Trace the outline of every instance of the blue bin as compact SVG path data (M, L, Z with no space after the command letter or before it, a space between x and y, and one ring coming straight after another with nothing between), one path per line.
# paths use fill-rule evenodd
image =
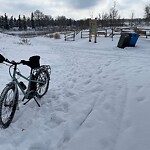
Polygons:
M127 46L131 47L135 47L135 45L139 37L139 34L137 33L129 33L130 39L129 45Z

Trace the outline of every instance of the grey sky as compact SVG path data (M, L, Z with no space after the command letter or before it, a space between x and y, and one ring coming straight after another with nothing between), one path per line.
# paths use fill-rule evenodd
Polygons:
M85 9L95 6L101 2L106 0L73 0L75 1L71 0L61 0L65 3L68 4L73 7L77 9Z
M38 10L42 11L45 15L51 15L52 17L56 17L62 15L64 15L69 18L80 19L82 18L97 17L99 13L108 12L113 5L114 0L42 0L24 0L26 1L18 0L0 0L0 15L4 15L4 13L6 13L10 16L12 15L16 17L20 14L21 15L23 15L30 16L31 12L33 12L38 9ZM116 0L117 3L116 8L121 16L121 18L129 18L131 17L131 13L134 12L134 16L137 17L143 17L144 15L144 8L146 4L150 4L150 0Z

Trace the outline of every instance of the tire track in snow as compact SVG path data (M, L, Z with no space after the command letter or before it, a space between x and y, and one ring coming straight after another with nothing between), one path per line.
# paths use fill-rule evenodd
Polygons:
M116 113L114 113L115 117L113 121L112 119L112 124L114 121L115 127L113 127L111 128L115 131L112 131L112 135L107 139L107 138L102 140L102 144L104 147L102 148L106 148L109 144L107 146L103 143L109 143L111 142L107 142L112 140L112 144L110 144L110 149L115 150L116 150L116 146L121 133L122 128L122 124L126 107L126 105L128 97L128 86L127 82L128 82L126 77L127 69L126 71L126 66L128 62L128 60L127 59L126 64L123 60L118 59L115 63L120 66L119 67L120 68L122 68L122 71L120 71L125 73L122 73L122 78L120 78L120 74L118 77L114 75L116 77L111 78L114 80L115 86L119 86L120 89L116 90L115 91L119 92L117 93L116 93L115 97L116 98L111 100L115 100L118 105L116 108ZM112 109L114 109L111 105L111 103L104 101L104 105L103 105L106 110L110 110L110 112L115 111ZM122 80L120 81L117 83L118 80ZM123 62L123 67L122 65L122 60ZM116 68L115 72L117 70ZM122 67L120 67L121 65ZM112 68L114 68L113 66Z
M126 66L128 66L124 71L125 74L124 74L126 82L125 81L127 89L126 101L124 101L123 106L124 104L123 110L121 115L122 115L120 123L120 126L118 132L117 138L115 143L114 148L113 150L119 150L118 145L120 146L120 138L124 135L124 131L131 128L132 126L132 121L129 114L130 111L129 108L127 110L127 106L131 103L133 103L130 101L129 103L129 100L135 101L134 100L134 97L130 97L128 96L136 95L136 98L135 98L138 102L139 99L141 101L145 100L145 96L143 92L139 94L140 91L143 87L140 80L138 82L137 79L141 79L137 77L135 77L137 74L137 70L139 71L143 71L145 66L145 62L143 66L143 61L135 60L131 60L130 58L128 62L127 60ZM135 78L136 80L136 84L134 82L135 82L134 80L130 83L129 81ZM133 72L128 75L128 72L132 72L131 71ZM144 97L141 96L143 93ZM142 68L141 65L141 61L142 63ZM132 89L136 89L135 91ZM136 86L134 85L138 85ZM139 96L140 94L140 98Z
M125 79L124 77L125 83L124 81L125 85L125 89L124 93L125 93L124 97L122 101L122 103L120 107L120 115L118 117L118 131L116 132L118 132L116 136L116 140L115 140L113 149L111 150L116 150L116 146L120 136L122 128L122 125L123 121L126 108L126 104L128 99L128 87L126 75L124 75ZM126 74L126 71L123 72Z
M91 105L91 108L90 108L85 116L85 117L82 122L81 122L79 126L81 127L88 118L90 114L91 114L94 109L95 105L99 99L97 99L93 101ZM102 73L104 68L109 66L110 64L111 66L112 61L108 60L105 64L101 65L101 66L97 72L96 74L99 76L101 76L101 72ZM105 102L104 101L104 100L105 99L101 100L101 103ZM101 91L103 93L99 94L102 95L104 93L102 89ZM95 89L91 91L93 91L93 92L97 90ZM103 86L102 84L101 86ZM99 92L99 89L98 90Z
M96 99L91 101L90 101L88 105L90 105L83 111L84 110L80 111L85 113L82 114L82 117L78 119L77 117L76 121L78 122L73 128L75 129L69 129L72 128L71 125L67 125L68 127L65 132L64 135L64 136L61 141L59 145L58 143L58 146L60 149L66 145L67 145L67 144L74 135L81 127L86 121L94 109L96 103L100 100L99 97L103 98L102 99L100 103L103 103L105 99L105 95L102 89L103 85L102 86L102 81L100 87L93 88L93 87L88 90L88 93L92 91L97 93L101 92L102 93L98 94ZM96 78L94 82L98 80L97 79L98 77L100 81L101 76L101 72L102 73L104 68L106 68L111 65L112 61L113 61L115 60L109 61L111 60L107 60L103 65L104 66L99 67L99 66L98 64L98 69L95 73L94 71L90 77L91 79L93 76L93 80L96 76ZM73 66L76 66L81 64L76 59L75 57L75 60L71 60L75 63ZM72 75L73 77L75 72L75 74L79 74L79 73L76 69L71 70L73 71L73 75ZM87 82L87 84L91 84L89 83L94 81L92 81L87 79L88 81L82 83L86 83L84 85L84 87ZM83 67L82 69L84 68L85 70L88 68L81 66ZM85 101L84 99L81 100ZM81 109L83 109L82 106ZM65 135L68 134L68 136ZM83 89L86 90L88 89ZM82 91L81 94L82 96ZM82 70L81 72L83 72ZM83 92L85 92L84 90ZM80 105L79 103L78 105ZM77 107L76 105L75 107ZM94 62L95 64L95 61ZM70 75L71 77L71 74Z
M100 128L97 128L97 132L103 130L101 129L105 128L105 131L109 131L109 133L104 133L99 135L98 137L99 145L95 146L98 148L96 150L101 148L107 150L111 150L109 149L115 150L116 145L118 140L121 133L122 123L124 117L124 113L126 106L128 91L128 87L125 72L126 74L126 61L120 62L120 58L119 60L117 56L116 60L112 59L108 61L105 60L105 62L103 66L99 72L99 75L95 76L97 81L98 78L102 80L101 84L103 88L104 89L102 93L98 95L99 98L95 101L93 101L93 107L91 107L85 116L82 120L80 127L76 129L72 136L73 137L84 129L87 128L87 132L83 132L86 134L84 135L80 135L81 140L85 139L84 138L84 137L88 138L88 131L89 132L91 132L92 126L97 124L97 120L99 123ZM92 145L96 145L97 144L91 142L89 146L89 148L84 145L79 146L75 147L79 149L86 149L88 150L93 148ZM95 139L92 137L93 133L91 134L89 133L90 137L89 138ZM111 69L113 74L109 74ZM76 150L72 148L74 146L73 145L70 147L74 150ZM122 68L122 69L120 73L119 69ZM76 146L79 143L75 143ZM74 140L79 142L79 140ZM104 127L102 126L104 123ZM69 146L67 150L69 150ZM92 119L95 118L94 120ZM67 143L69 142L68 140Z
M93 81L90 79L94 76L95 72L92 72L89 67L92 67L87 65L81 61L83 61L80 57L80 59L76 56L73 58L68 57L66 62L68 65L68 69L70 66L70 71L68 71L69 75L68 73L69 80L68 81L73 83L75 85L72 85L72 90L75 91L75 96L76 94L78 99L79 95L80 95L81 98L78 100L72 103L72 107L71 105L70 107L78 108L74 113L70 119L65 121L68 122L66 126L68 126L64 132L64 135L58 145L59 149L60 148L67 144L74 134L84 123L90 114L93 110L97 99L96 97L96 100L92 100L92 96L91 99L87 104L87 101L84 105L85 100L86 102L87 97L85 97L85 92L87 92L87 94L90 90L88 92L85 90L87 90L87 88ZM73 118L75 117L76 113L80 116L78 117L80 118L76 117L76 125L71 126L73 125L72 119ZM98 64L98 67L100 71L97 72L97 74L101 74L102 71ZM79 110L81 113L78 114L78 110L79 109ZM108 66L110 62L108 62L107 65ZM99 91L99 87L98 86L98 90L97 93ZM73 110L70 112L73 113ZM64 81L64 83L66 79L67 80L66 78ZM68 63L69 61L69 65ZM91 65L93 65L92 63ZM83 70L84 68L84 72ZM71 90L70 88L69 90ZM67 96L66 94L65 96ZM83 104L83 108L82 106ZM85 106L86 104L86 108ZM69 139L68 137L69 135ZM95 64L95 61L94 62ZM82 116L81 114L82 113ZM74 129L71 129L72 128Z

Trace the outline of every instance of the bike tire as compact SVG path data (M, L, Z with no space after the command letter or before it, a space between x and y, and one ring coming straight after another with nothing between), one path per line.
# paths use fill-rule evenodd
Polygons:
M15 89L15 87L14 83L10 83L6 85L6 86L3 90L0 97L0 127L5 129L6 128L9 126L13 119L18 103L18 97L19 97L18 93L18 89ZM14 91L17 90L16 92Z
M36 81L40 81L45 83L43 84L44 83L40 84L42 83L36 83L36 97L40 98L44 96L48 90L49 86L49 82L50 78L49 73L48 71L44 69L41 69L37 72L36 77Z

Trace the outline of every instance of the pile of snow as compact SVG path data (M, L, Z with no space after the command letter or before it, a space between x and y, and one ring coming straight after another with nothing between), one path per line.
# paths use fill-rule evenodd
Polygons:
M33 100L25 106L20 103L20 107L15 116L9 128L0 130L0 149L5 150L142 150L150 150L150 116L149 118L150 110L150 50L149 48L150 42L149 38L140 37L135 47L128 47L124 49L117 48L119 37L115 36L113 42L111 38L99 37L97 43L92 42L90 44L87 39L80 39L80 34L73 43L73 41L66 42L63 38L59 40L52 39L44 37L29 38L30 44L19 44L20 38L16 37L0 34L0 53L9 59L19 61L22 59L29 59L30 56L37 55L41 55L41 64L47 64L51 65L52 71L49 90L45 96L40 101L41 107L39 108ZM8 73L8 66L0 63L0 92L10 80ZM26 66L20 65L19 68L23 74L28 75L31 70ZM23 94L20 91L20 101Z

